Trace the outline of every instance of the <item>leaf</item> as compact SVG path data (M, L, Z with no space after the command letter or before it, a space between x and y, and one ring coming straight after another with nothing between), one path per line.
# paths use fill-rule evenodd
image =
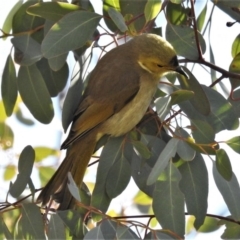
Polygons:
M204 91L202 87L198 81L195 77L187 68L183 67L183 70L187 73L188 77L189 78L184 77L183 75L179 75L178 78L179 81L182 88L186 90L189 90L194 92L194 95L190 102L197 111L202 114L206 116L209 115L210 111L210 104L205 92Z
M26 186L29 182L30 176L32 172L33 165L35 157L35 153L33 149L30 145L29 145L25 147L21 153L19 158L18 169L19 175L18 173L17 178L15 181L11 186L9 192L12 196L16 198L20 196L21 193L25 190Z
M121 32L126 32L128 29L127 24L126 26L125 21L121 13L113 8L110 7L108 10L108 14L118 28Z
M240 74L240 53L238 53L234 58L231 63L229 67L229 70L230 72ZM229 77L230 82L231 84L232 90L233 90L238 87L240 86L239 80L232 77Z
M218 220L215 218L206 216L203 224L198 230L198 232L203 233L210 233L215 231L220 228L219 224L219 220Z
M194 92L189 90L180 89L180 90L175 91L172 93L171 94L171 100L170 104L173 105L177 104L184 101L191 99L194 97Z
M240 154L240 136L239 136L232 138L226 141L226 144L230 147L236 152Z
M170 159L175 156L177 149L177 145L179 141L178 139L174 138L172 138L166 145L165 147L158 158L147 180L147 185L150 185L156 182L158 178L167 166L169 162Z
M197 28L200 33L202 31L202 27L203 27L206 16L207 8L207 4L208 6L207 1L204 7L199 15L197 19Z
M167 24L166 31L166 38L173 46L177 53L177 54L192 60L197 60L199 57L196 45L195 36L194 30L191 28L187 26L177 26L169 24ZM198 36L201 48L203 53L205 53L206 49L206 45L204 39L200 33L198 33Z
M54 149L47 147L43 147L39 146L41 147L36 147L34 148L35 152L35 162L39 162L50 156L57 156L58 152L56 149Z
M2 76L1 92L5 110L6 114L8 117L11 116L12 113L16 102L17 96L17 83L16 72L15 68L11 55L9 54L7 58L6 64L5 64Z
M116 239L116 233L117 227L117 223L113 221L107 220L109 219L104 219L101 224L100 227L101 232L103 236L103 239Z
M171 101L171 97L169 96L165 97L162 97L155 100L156 109L159 116L161 120L165 119L165 117L169 114L171 107L170 103Z
M48 63L51 69L56 72L57 71L61 70L64 66L65 65L67 65L66 62L68 56L68 52L66 53L65 53L61 55L57 56L53 58L48 59Z
M152 199L147 195L141 191L138 191L138 192L135 196L133 200L134 204L142 205L146 205L147 206L151 204L152 203Z
M182 179L180 180L180 184L179 186L185 197L187 209L189 215L194 215L195 217L194 226L197 230L204 222L205 216L207 212L208 202L208 174L206 166L204 161L202 157L198 152L192 162L186 162L179 167L179 171L182 175Z
M61 219L58 214L52 214L49 222L48 229L48 239L65 239L65 227L62 220Z
M177 146L177 152L181 159L185 161L190 161L194 159L196 152L184 139L190 139L190 135L183 129L181 128L177 128L175 132L175 134L184 140L180 139Z
M5 169L3 177L4 180L7 181L11 180L16 174L17 170L16 172L16 166L12 165L8 165Z
M52 175L53 177L54 172L55 174L55 169L52 167L48 167L42 166L38 168L39 172L39 177L41 182L41 186L45 186L49 180Z
M240 191L239 184L236 177L234 173L233 172L232 177L230 181L225 180L219 173L217 170L216 164L214 162L213 164L213 176L216 184L233 218L234 219L238 221L240 220L240 207L239 203L240 199Z
M3 122L0 122L0 142L1 146L3 149L4 150L11 148L13 145L14 138L14 134L12 130L8 125Z
M45 37L42 43L42 52L44 56L49 59L60 55L72 50L82 47L86 42L91 37L95 30L100 20L101 16L97 14L92 12L80 11L75 11L75 12L67 14L56 23L52 27ZM68 27L71 26L71 28Z
M149 239L163 240L161 239L168 240L172 240L176 238L176 235L172 234L175 236L170 236L170 232L168 232L163 230L160 230L156 231L149 231L149 232L146 236L146 238L143 238L147 240L147 239L151 240Z
M167 5L166 11L167 17L167 19L171 24L176 25L186 25L187 17L187 12L185 8L180 4L177 4L173 3L170 1Z
M149 159L151 157L151 153L147 146L144 143L140 141L131 141L132 145L133 143L134 148L137 152L137 153L141 155L141 157L146 158L144 159Z
M77 10L78 10L82 9L77 5L64 2L41 2L28 7L27 12L28 14L40 17L56 22L67 14Z
M239 239L240 237L240 228L239 224L233 222L227 221L225 223L226 228L224 232L221 236L222 239Z
M240 118L240 89L233 91L232 96L233 97L229 96L228 100L229 102L232 106L237 117Z
M215 133L213 129L208 122L196 119L192 119L191 122L191 126L192 134L194 138L195 142L200 143L206 144L209 143L213 143L215 140Z
M234 40L232 44L232 47L231 52L233 59L239 52L240 54L240 34L238 34L238 35Z
M184 196L179 188L179 183L181 176L177 168L170 162L165 170L161 175L159 179L156 184L153 196L153 210L158 221L163 229L168 229L174 232L181 237L185 236L184 235L185 226L184 203Z
M233 130L237 128L239 124L239 122L238 118L235 113L233 108L229 102L218 92L210 88L203 85L202 84L202 88L205 93L210 104L211 113L207 116L204 116L194 109L190 103L186 101L179 104L182 110L186 113L190 120L191 119L197 119L202 121L206 121L213 129L215 133L217 133L223 130Z
M21 66L19 70L18 77L18 84L19 92L21 96L23 101L27 107L36 119L42 123L46 124L51 122L52 119L54 115L53 107L52 102L50 96L43 79L39 71L36 66L37 65L32 65L27 67Z
M216 153L216 167L218 171L225 180L230 181L232 177L232 168L231 163L227 154L224 149L218 149Z
M61 69L59 69L55 71L52 70L49 65L47 60L44 58L42 59L36 63L36 65L42 76L45 82L47 88L52 98L56 96L63 90L66 85L68 79L69 73L69 69L67 64L64 60L64 64Z
M15 49L15 56L14 58L15 62L22 66L27 66L31 65L36 62L40 60L42 57L41 49L41 45L35 40L34 40L30 34L26 34L28 35L16 36L10 40L11 41Z
M67 183L68 189L71 194L77 201L81 202L80 193L79 195L79 190L70 172L68 172L68 185Z
M117 235L117 239L122 240L127 240L125 239L131 240L131 239L135 240L138 239L142 239L136 235L129 227L122 225L118 225L116 235Z
M85 235L83 240L88 240L97 239L101 240L99 239L104 239L103 235L101 231L100 226L93 228L88 232L85 234L87 235Z
M32 126L36 123L34 121L29 118L27 118L24 116L22 111L21 108L18 107L15 113L16 117L19 122L28 126Z
M40 211L40 209L33 203L23 203L21 213L22 211L22 229L23 235L25 239L46 239L44 232L44 228L42 218Z
M160 12L161 8L161 1L157 0L148 0L145 6L144 11L144 15L146 20L146 24L147 23L152 20L155 19Z
M122 193L122 192L127 186L130 180L131 176L131 170L129 162L128 162L123 153L121 154L120 152L120 155L116 157L116 158L108 173L106 181L106 191L109 197L112 199L116 197L120 194Z

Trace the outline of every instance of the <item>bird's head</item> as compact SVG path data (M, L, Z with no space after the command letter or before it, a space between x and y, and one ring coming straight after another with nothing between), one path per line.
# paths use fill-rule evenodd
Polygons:
M181 69L178 64L178 60L176 54L176 53L171 44L158 35L152 34L143 34L133 38L132 42L135 49L138 54L138 64L144 69L152 74L156 75L160 77L167 73L172 71L177 72L185 76L185 73Z

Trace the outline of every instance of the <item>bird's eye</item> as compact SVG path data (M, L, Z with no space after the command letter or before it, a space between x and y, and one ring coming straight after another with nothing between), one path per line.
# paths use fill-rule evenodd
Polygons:
M161 68L162 67L164 66L157 64L157 66Z

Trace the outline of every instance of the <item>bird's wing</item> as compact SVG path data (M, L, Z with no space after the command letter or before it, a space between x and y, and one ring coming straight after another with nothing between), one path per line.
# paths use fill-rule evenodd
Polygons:
M106 120L110 117L115 113L121 110L137 93L139 89L139 78L136 78L136 75L132 74L124 75L124 79L119 78L117 82L122 82L121 87L118 86L118 91L110 91L108 88L102 89L102 93L99 99L95 98L95 93L89 92L89 95L84 98L78 108L75 115L69 135L60 148L63 149L67 148L70 144L80 137L81 137ZM130 76L135 78L130 79Z

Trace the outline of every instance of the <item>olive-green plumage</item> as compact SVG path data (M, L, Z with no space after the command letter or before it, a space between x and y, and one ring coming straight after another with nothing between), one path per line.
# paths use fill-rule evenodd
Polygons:
M108 134L112 136L119 136L124 134L134 128L144 115L158 86L159 80L166 72L175 71L181 73L175 52L171 45L162 38L153 34L144 34L134 38L125 44L118 47L110 51L100 60L90 76L89 82L82 98L73 118L71 129L69 135L62 145L61 149L67 149L67 153L65 158L59 168L39 195L38 199L44 206L52 198L60 203L59 209L66 209L70 208L74 205L74 201L67 187L67 172L71 173L77 185L80 186L82 182L86 168L95 148L97 142L103 135Z

